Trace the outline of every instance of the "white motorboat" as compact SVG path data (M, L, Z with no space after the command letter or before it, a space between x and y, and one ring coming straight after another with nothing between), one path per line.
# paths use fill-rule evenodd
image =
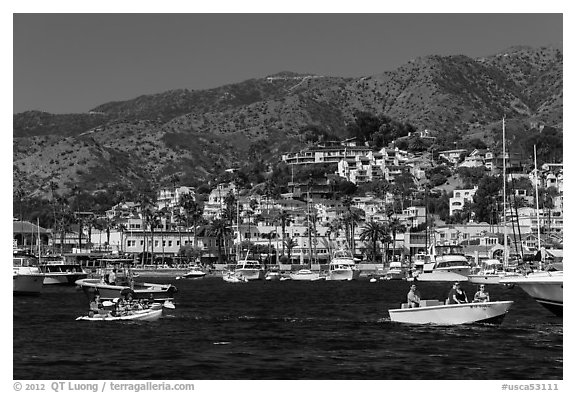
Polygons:
M152 299L156 302L161 302L173 299L177 289L173 284L160 284L141 282L136 282L132 274L131 265L133 261L130 259L111 258L113 259L103 259L102 264L104 271L99 278L89 278L78 280L74 283L81 287L90 300L97 292L102 300L119 298L124 290L133 290L137 299ZM110 281L109 277L110 265L112 270L116 272L116 276L114 280Z
M79 263L68 262L62 257L42 257L38 267L44 276L44 285L56 285L73 286L77 280L83 279L88 277L88 274L84 271Z
M507 277L500 280L500 284L511 285L517 285L535 300L543 306L558 316L563 316L563 271L546 271L542 272L532 273L525 276L515 277Z
M470 274L468 277L468 281L475 284L499 284L502 278L513 277L519 276L518 273L511 272L507 272L503 270L503 264L499 260L493 259L489 259L482 262L482 266L479 272L475 274Z
M265 272L260 262L256 260L246 259L238 262L235 268L236 274L242 276L248 280L260 280L265 278Z
M424 264L422 273L412 275L419 281L452 282L458 281L461 282L468 281L468 277L470 273L470 266L462 251L462 247L458 245L438 245L431 247L432 252L428 255Z
M183 278L191 278L193 279L202 278L206 276L206 272L202 270L199 266L193 266L187 273L180 277Z
M342 249L335 251L332 259L329 264L328 273L326 280L337 281L349 281L358 279L361 273L360 269L358 269L351 251Z
M278 271L269 271L266 273L265 280L270 281L279 281L282 276L280 272Z
M231 271L227 271L229 272L224 272L222 276L223 280L230 283L247 283L249 280L241 274Z
M37 261L35 258L26 256L13 256L13 295L38 295L42 292L44 277L41 273L37 265Z
M294 273L290 273L289 276L291 280L304 281L316 281L321 279L319 272L313 272L312 270L308 269L301 269Z
M384 276L385 281L386 280L402 280L406 278L406 275L401 263L402 262L391 262L389 268L389 269Z
M443 302L436 300L421 300L420 307L414 308L407 308L407 304L403 304L401 309L395 309L389 310L390 320L396 322L414 324L457 325L475 323L489 323L496 324L501 323L514 301L503 301L489 302L469 303L445 305Z

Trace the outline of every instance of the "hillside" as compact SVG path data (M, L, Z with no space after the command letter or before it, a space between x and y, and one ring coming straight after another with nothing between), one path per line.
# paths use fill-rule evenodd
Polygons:
M474 59L464 56L429 56L413 60L393 71L361 78L342 78L285 72L202 91L176 90L137 97L128 101L104 103L86 114L55 115L42 112L27 112L14 115L13 146L14 184L33 194L46 194L50 181L59 184L58 193L67 194L75 184L85 190L111 189L118 185L129 186L146 178L161 185L175 173L187 184L201 184L211 180L225 169L240 166L252 161L255 154L268 162L276 162L282 153L304 147L300 132L303 127L316 126L337 138L347 137L347 125L354 122L354 114L359 111L388 116L398 121L411 123L418 129L431 129L441 134L454 134L461 138L479 138L491 145L499 142L492 137L503 115L511 120L512 131L521 136L522 130L547 126L563 129L562 52L554 49L516 47L486 58Z

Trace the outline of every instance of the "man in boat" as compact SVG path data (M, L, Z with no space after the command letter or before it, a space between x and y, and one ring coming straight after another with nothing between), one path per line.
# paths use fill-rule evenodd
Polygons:
M468 303L468 300L465 292L461 289L460 284L459 282L455 282L452 288L449 293L448 298L448 304L455 304Z
M420 301L421 299L420 294L416 287L417 286L413 284L412 286L411 284L410 290L407 295L407 299L408 307L411 308L415 308L420 306Z
M473 302L489 302L490 300L489 292L485 291L485 286L480 284L479 289L476 293L475 293Z

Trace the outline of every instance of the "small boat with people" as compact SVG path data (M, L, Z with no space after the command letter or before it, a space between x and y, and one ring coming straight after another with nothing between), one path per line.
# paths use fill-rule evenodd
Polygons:
M134 299L135 291L128 290L124 290L121 298L116 298L111 301L108 300L102 301L99 295L95 295L94 299L90 302L90 309L88 315L76 318L76 320L95 321L156 321L162 317L164 309L175 309L173 303L167 300L163 303L156 303L143 299Z
M483 323L498 324L502 322L506 314L514 302L511 301L476 302L472 303L446 304L439 300L421 300L419 307L409 308L407 303L402 304L401 309L393 309L389 310L390 319L394 322L413 324L454 325L478 323Z
M13 295L40 295L43 289L44 275L39 271L38 262L35 257L27 255L13 255Z
M100 274L98 278L89 278L78 280L75 282L86 294L90 299L96 294L100 295L101 299L112 299L120 297L123 290L130 289L134 291L136 297L142 299L152 299L157 302L163 302L167 300L173 300L178 288L171 284L160 284L135 281L131 268L133 263L133 259L111 258L101 260L104 271Z
M325 280L336 281L349 281L358 279L361 272L357 266L351 251L347 249L341 249L335 251L328 267L328 273Z

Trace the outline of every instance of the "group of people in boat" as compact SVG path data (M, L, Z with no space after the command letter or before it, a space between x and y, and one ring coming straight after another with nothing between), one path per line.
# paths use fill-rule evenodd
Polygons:
M112 316L118 316L127 315L133 312L148 309L154 301L153 296L149 299L135 299L132 291L126 291L118 298L113 299L110 305L105 306L101 300L98 292L95 293L90 305L89 316L92 317L96 314L108 314Z
M450 305L455 304L469 303L469 301L465 291L461 287L459 282L455 282L449 292L446 304ZM421 296L415 284L412 284L407 295L408 308L413 308L420 307ZM474 296L473 302L490 302L490 294L485 290L485 285L481 284Z

